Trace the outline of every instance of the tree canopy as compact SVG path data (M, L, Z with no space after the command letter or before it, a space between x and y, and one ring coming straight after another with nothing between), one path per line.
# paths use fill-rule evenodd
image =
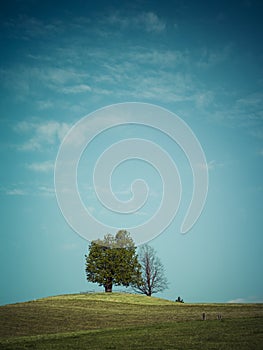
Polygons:
M97 283L105 288L105 292L112 292L112 285L119 285L127 286L131 285L138 284L141 278L140 266L136 252L136 248L130 234L125 230L119 230L115 236L109 234L105 235L103 240L92 241L89 247L89 254L85 256L86 258L86 272L87 280L91 282Z

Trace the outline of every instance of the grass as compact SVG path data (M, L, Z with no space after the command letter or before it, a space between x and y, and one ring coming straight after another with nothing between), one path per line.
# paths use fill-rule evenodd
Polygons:
M57 296L24 303L13 304L0 307L0 349L113 349L253 349L262 349L263 339L263 304L181 304L158 298L122 293L95 293L93 294L82 294ZM201 321L203 312L207 313L207 321ZM218 313L222 314L222 321L217 321Z

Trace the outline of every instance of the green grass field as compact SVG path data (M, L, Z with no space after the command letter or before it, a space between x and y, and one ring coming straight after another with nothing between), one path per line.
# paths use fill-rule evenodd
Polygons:
M95 293L57 296L24 303L13 304L0 307L0 349L99 349L214 349L263 349L263 304L181 304L159 298L122 293ZM207 321L202 321L202 312L207 314ZM219 312L222 316L222 321L216 319Z

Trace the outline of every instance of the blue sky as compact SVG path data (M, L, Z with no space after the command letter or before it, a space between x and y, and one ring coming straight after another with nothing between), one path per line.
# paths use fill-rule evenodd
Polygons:
M182 180L182 204L175 219L165 231L151 242L165 266L170 288L159 295L173 300L179 295L189 302L263 301L262 262L262 217L263 101L262 1L174 1L94 2L77 0L69 3L31 0L11 1L0 4L0 35L1 45L0 70L0 144L1 170L0 174L1 220L0 250L1 268L0 304L33 299L50 295L101 289L85 281L84 259L89 244L69 227L59 209L54 190L54 165L59 147L68 129L81 118L104 106L130 101L156 104L180 116L191 128L201 143L207 159L209 171L209 191L204 211L190 232L185 235L179 233L181 224L192 190L191 173L180 150L163 135L144 127L122 127L93 141L84 153L80 164L79 179L85 205L101 220L110 225L120 219L120 225L137 225L155 211L161 198L162 187L158 173L148 165L138 160L127 162L117 169L112 186L119 198L126 200L130 197L129 187L134 178L145 176L150 189L149 201L140 215L125 219L110 214L100 207L94 195L84 192L91 189L92 168L86 166L85 159L95 162L100 153L113 142L135 136L158 142L176 161Z

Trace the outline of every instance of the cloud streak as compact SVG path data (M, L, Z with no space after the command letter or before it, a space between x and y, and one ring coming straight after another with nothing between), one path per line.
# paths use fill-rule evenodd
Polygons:
M143 30L149 33L160 33L166 30L166 25L165 21L160 18L156 13L152 12L143 12L139 14L131 15L125 15L118 13L120 12L115 12L105 19L106 24L115 25L123 29L132 29Z
M45 161L43 162L38 162L32 163L27 165L27 168L33 171L42 173L46 173L54 170L54 162L50 161Z
M56 144L57 142L61 142L63 138L71 126L67 123L50 120L51 121L21 121L15 125L14 130L19 134L27 137L27 141L26 141L16 146L19 151L31 151L42 150L49 146ZM36 167L33 169L31 170L36 170ZM44 165L47 167L47 164Z
M243 298L239 297L232 300L229 300L228 303L262 303L263 301L263 299L258 297L253 297Z
M0 194L8 196L32 196L49 197L53 197L55 196L55 192L53 187L48 186L44 185L32 185L28 186L25 184L21 184L15 185L4 188L6 187L4 187L0 188Z

